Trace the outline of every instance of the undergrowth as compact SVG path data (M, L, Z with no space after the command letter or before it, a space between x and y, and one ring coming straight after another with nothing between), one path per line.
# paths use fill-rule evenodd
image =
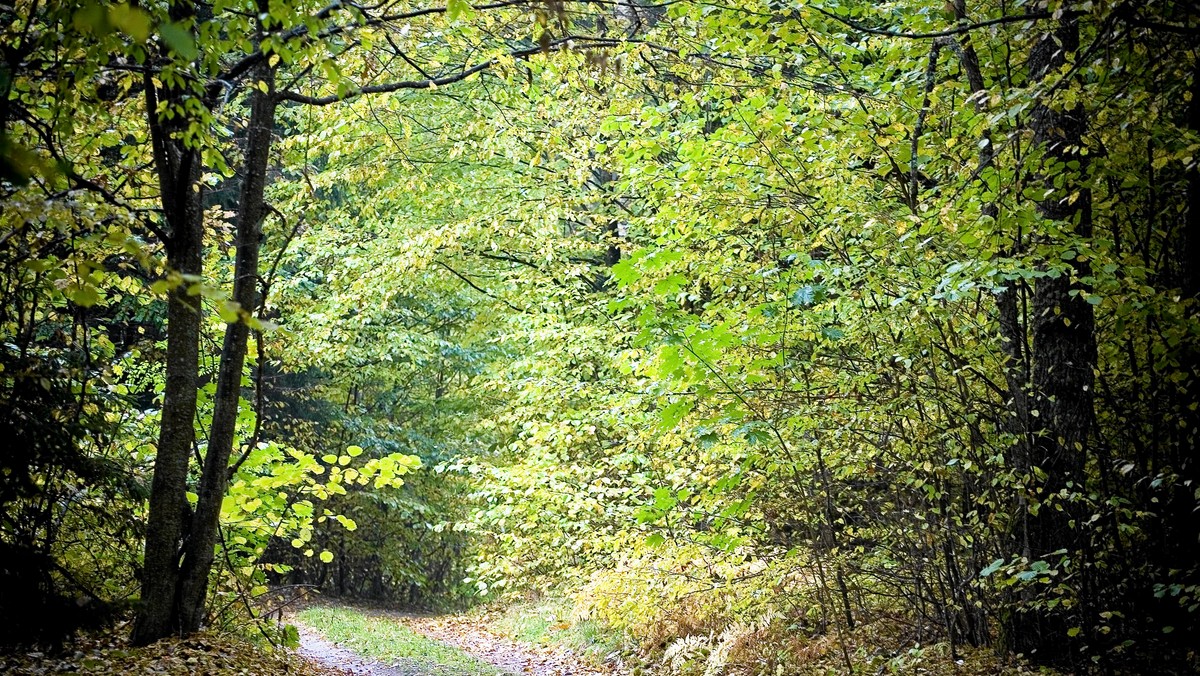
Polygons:
M573 595L570 609L560 605L513 606L506 621L514 635L537 637L552 630L563 637L592 633L609 638L614 649L624 646L620 658L636 674L682 676L852 674L1006 674L1031 673L1019 660L1002 661L991 648L951 647L935 629L915 635L901 608L876 607L870 612L857 612L853 628L822 610L821 589L815 576L796 566L769 565L735 556L719 557L692 547L664 547L627 557L612 568L596 572Z
M520 602L504 607L498 616L489 623L490 628L515 640L527 643L561 646L594 662L599 663L624 651L628 643L620 631L599 621L577 617L572 602L559 598L548 598L535 601Z

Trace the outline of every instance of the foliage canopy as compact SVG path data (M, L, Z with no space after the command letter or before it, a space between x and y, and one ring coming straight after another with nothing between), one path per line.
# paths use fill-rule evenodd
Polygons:
M949 660L978 647L1073 671L1196 667L1198 531L1200 168L1199 16L1193 3L1115 1L680 2L312 3L305 0L133 3L20 1L4 9L1 79L0 434L11 440L0 477L0 561L22 588L2 591L0 610L81 595L104 607L139 594L139 642L253 615L284 582L425 606L515 595L552 584L572 589L579 614L621 631L676 673L800 670L816 654L848 672L897 668L923 644L943 647ZM14 641L48 640L56 630L11 627Z

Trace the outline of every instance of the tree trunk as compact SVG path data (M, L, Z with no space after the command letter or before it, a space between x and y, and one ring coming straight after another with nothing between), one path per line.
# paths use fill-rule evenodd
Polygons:
M132 635L134 644L145 644L170 635L179 629L174 617L178 556L189 511L186 498L188 464L194 443L200 327L200 296L190 293L188 279L170 293L168 308L166 370L160 433L152 481L142 579L141 604ZM203 207L199 181L202 161L197 151L186 147L179 133L188 120L180 114L169 120L158 116L158 93L149 76L145 77L146 101L154 157L159 179L163 212L168 229L167 260L170 269L193 279L202 273ZM164 90L166 104L174 109L187 93L177 89Z
M1016 468L1030 478L1031 508L1025 516L1025 533L1018 538L1032 560L1048 558L1050 553L1062 549L1068 550L1076 568L1082 568L1078 530L1071 524L1077 510L1069 497L1064 502L1059 493L1082 491L1094 412L1094 373L1097 362L1094 311L1082 293L1089 289L1074 279L1090 276L1090 263L1086 259L1070 261L1075 273L1040 278L1034 285L1031 301L1032 361L1028 456ZM1061 186L1036 206L1042 219L1064 223L1084 239L1092 235L1091 193L1079 180L1086 170L1087 156L1081 153L1087 118L1081 104L1069 110L1055 110L1044 95L1032 111L1031 122L1035 145L1042 149L1042 178L1047 188ZM1020 623L1009 631L1010 649L1026 653L1041 662L1065 660L1072 652L1067 636L1068 618L1064 612L1036 607L1013 621ZM1062 20L1053 33L1042 36L1031 52L1029 64L1031 82L1036 83L1059 71L1079 46L1078 26L1074 20ZM1033 477L1035 466L1046 478L1039 482ZM1078 169L1067 169L1067 162L1078 162Z
M1036 436L1032 459L1048 474L1044 494L1049 495L1072 481L1081 482L1094 413L1093 406L1094 374L1097 361L1094 312L1083 293L1089 290L1067 274L1039 279L1032 294L1033 410L1037 410L1040 427ZM1087 156L1080 153L1086 122L1082 105L1066 111L1055 111L1043 102L1034 108L1032 122L1035 143L1045 149L1043 163L1066 172L1066 162L1079 162L1079 173L1086 170ZM1044 219L1074 224L1074 233L1086 239L1092 235L1091 192L1078 182L1063 181L1064 187L1037 205ZM1074 21L1063 22L1053 36L1045 36L1031 54L1030 68L1036 80L1066 64L1065 54L1078 49L1078 28ZM1031 530L1030 537L1034 557L1074 544L1072 535L1066 528L1067 510L1052 509L1038 520L1045 525ZM1086 259L1071 261L1077 278L1090 276L1090 262Z
M179 623L183 631L189 633L199 629L204 619L209 576L214 560L221 506L229 478L229 463L233 447L241 394L241 384L250 327L247 321L253 314L258 304L259 262L262 234L261 225L266 213L264 198L267 166L270 156L275 113L274 69L263 62L251 80L265 83L266 92L255 86L252 91L251 113L237 221L235 271L233 301L239 304L239 319L226 326L220 361L211 430L198 492L197 508L192 523L192 532L185 549L179 583Z

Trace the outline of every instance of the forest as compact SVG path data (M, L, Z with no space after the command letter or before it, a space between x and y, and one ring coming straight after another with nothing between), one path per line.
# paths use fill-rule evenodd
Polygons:
M0 670L27 673L104 668L140 674L122 661L243 650L208 673L308 673L288 656L314 620L287 607L302 591L335 616L340 603L477 619L501 614L592 645L600 671L669 676L922 673L1179 674L1200 672L1200 6L1195 0L51 0L48 0L2 0L0 29ZM121 648L84 659L90 640Z

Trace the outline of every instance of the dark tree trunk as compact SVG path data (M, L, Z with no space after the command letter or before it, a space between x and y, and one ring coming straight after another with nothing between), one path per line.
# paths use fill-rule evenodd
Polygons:
M618 218L605 218L599 237L605 249L600 262L604 266L598 272L592 284L594 291L604 291L611 283L611 268L621 261L622 224ZM592 167L590 180L586 183L589 189L597 191L600 195L595 201L592 209L603 215L607 209L606 196L609 184L616 180L616 174L600 166Z
M145 644L173 634L196 632L203 621L210 574L214 560L221 503L227 484L249 328L246 322L257 304L258 266L266 169L270 154L275 105L272 68L263 63L255 76L268 84L268 92L253 90L250 126L238 214L237 243L233 300L241 305L241 318L227 327L221 357L212 425L194 516L187 505L188 467L194 444L201 322L199 297L187 289L202 272L203 230L203 197L199 181L203 164L198 152L185 146L182 132L190 122L189 116L158 117L158 91L148 77L145 84L155 164L160 180L163 211L169 232L168 263L172 270L186 275L184 284L172 291L168 314L168 338L165 391L159 443L149 508L141 605L132 636L134 644ZM169 110L181 109L183 98L194 95L189 89L162 89L164 103ZM195 5L174 4L170 16L179 22L195 14Z
M1033 287L1031 324L1033 364L1032 376L1033 398L1031 404L1039 422L1031 460L1048 474L1042 497L1058 491L1072 481L1081 482L1094 414L1093 405L1094 375L1097 359L1094 312L1084 295L1089 289L1072 279L1090 276L1090 262L1086 259L1071 261L1075 273L1042 278ZM1033 110L1032 123L1035 143L1045 149L1043 164L1058 172L1066 172L1066 162L1079 162L1079 173L1086 170L1087 156L1080 153L1086 122L1082 106L1059 112L1043 102ZM1086 238L1092 235L1091 192L1085 187L1069 179L1047 199L1037 204L1039 212L1044 219L1072 224L1076 235ZM1074 21L1063 23L1053 36L1043 37L1031 55L1030 68L1036 80L1066 64L1065 54L1078 49L1078 29ZM1050 509L1039 517L1039 528L1030 528L1032 555L1040 557L1054 550L1076 544L1066 525L1069 510Z
M1087 259L1069 261L1075 272L1040 278L1033 287L1031 302L1031 389L1029 401L1027 455L1019 460L1017 470L1029 477L1030 504L1017 544L1035 561L1061 549L1067 550L1080 569L1083 543L1072 523L1077 509L1069 498L1062 500L1061 493L1083 490L1084 469L1094 417L1094 372L1097 362L1094 313L1084 294L1088 289L1076 280L1091 275ZM1035 144L1042 152L1042 177L1047 188L1059 186L1036 206L1043 219L1063 223L1077 235L1086 238L1092 235L1091 193L1080 181L1086 170L1087 156L1081 153L1087 118L1081 105L1064 111L1052 107L1048 93L1043 93L1030 118ZM1043 662L1063 661L1073 652L1067 636L1068 619L1064 611L1036 608L1014 618L1008 632L1009 648ZM1038 83L1061 69L1080 44L1076 21L1066 19L1050 34L1043 36L1031 51L1029 66L1031 83ZM1036 466L1045 476L1040 483L1034 476ZM1078 162L1078 169L1068 169L1067 162Z
M135 644L146 644L179 631L174 614L180 545L189 516L186 495L188 464L194 441L194 420L196 412L200 324L200 296L188 292L191 282L202 273L203 212L200 186L201 160L198 151L186 147L179 133L188 120L182 114L168 120L157 115L158 92L148 76L146 80L146 103L155 162L158 171L163 212L170 237L166 244L168 267L188 277L170 294L167 323L167 350L163 409L150 498L142 580L141 605L131 638ZM163 92L165 105L173 108L180 104L185 91L169 88Z
M1010 280L997 295L998 326L1006 362L1004 367L1008 413L1004 421L1004 429L1015 438L1008 457L1018 463L1029 455L1029 396L1031 372L1026 321L1023 306L1027 289L1021 280ZM951 43L958 56L977 109L982 112L987 89L977 53L968 35L963 38L961 44ZM985 131L979 147L977 173L981 176L994 165L994 148L990 134ZM1026 234L1019 231L1012 233L1011 242L1001 255L1014 256L1024 252ZM981 213L996 225L1000 213L995 200L982 205ZM961 23L968 22L964 0L957 0L954 4L956 19ZM1021 549L1023 555L1028 556L1028 544L1023 542Z
M270 156L275 113L274 70L264 62L258 68L251 81L265 82L267 91L253 88L243 179L239 196L233 301L239 304L239 319L226 325L220 360L211 430L198 492L197 508L192 523L192 531L185 549L179 581L179 623L185 634L198 630L203 622L209 577L217 544L220 510L229 479L229 464L232 453L241 394L241 383L250 329L248 321L258 306L259 262L262 234L261 226L266 213L264 198L267 167Z

